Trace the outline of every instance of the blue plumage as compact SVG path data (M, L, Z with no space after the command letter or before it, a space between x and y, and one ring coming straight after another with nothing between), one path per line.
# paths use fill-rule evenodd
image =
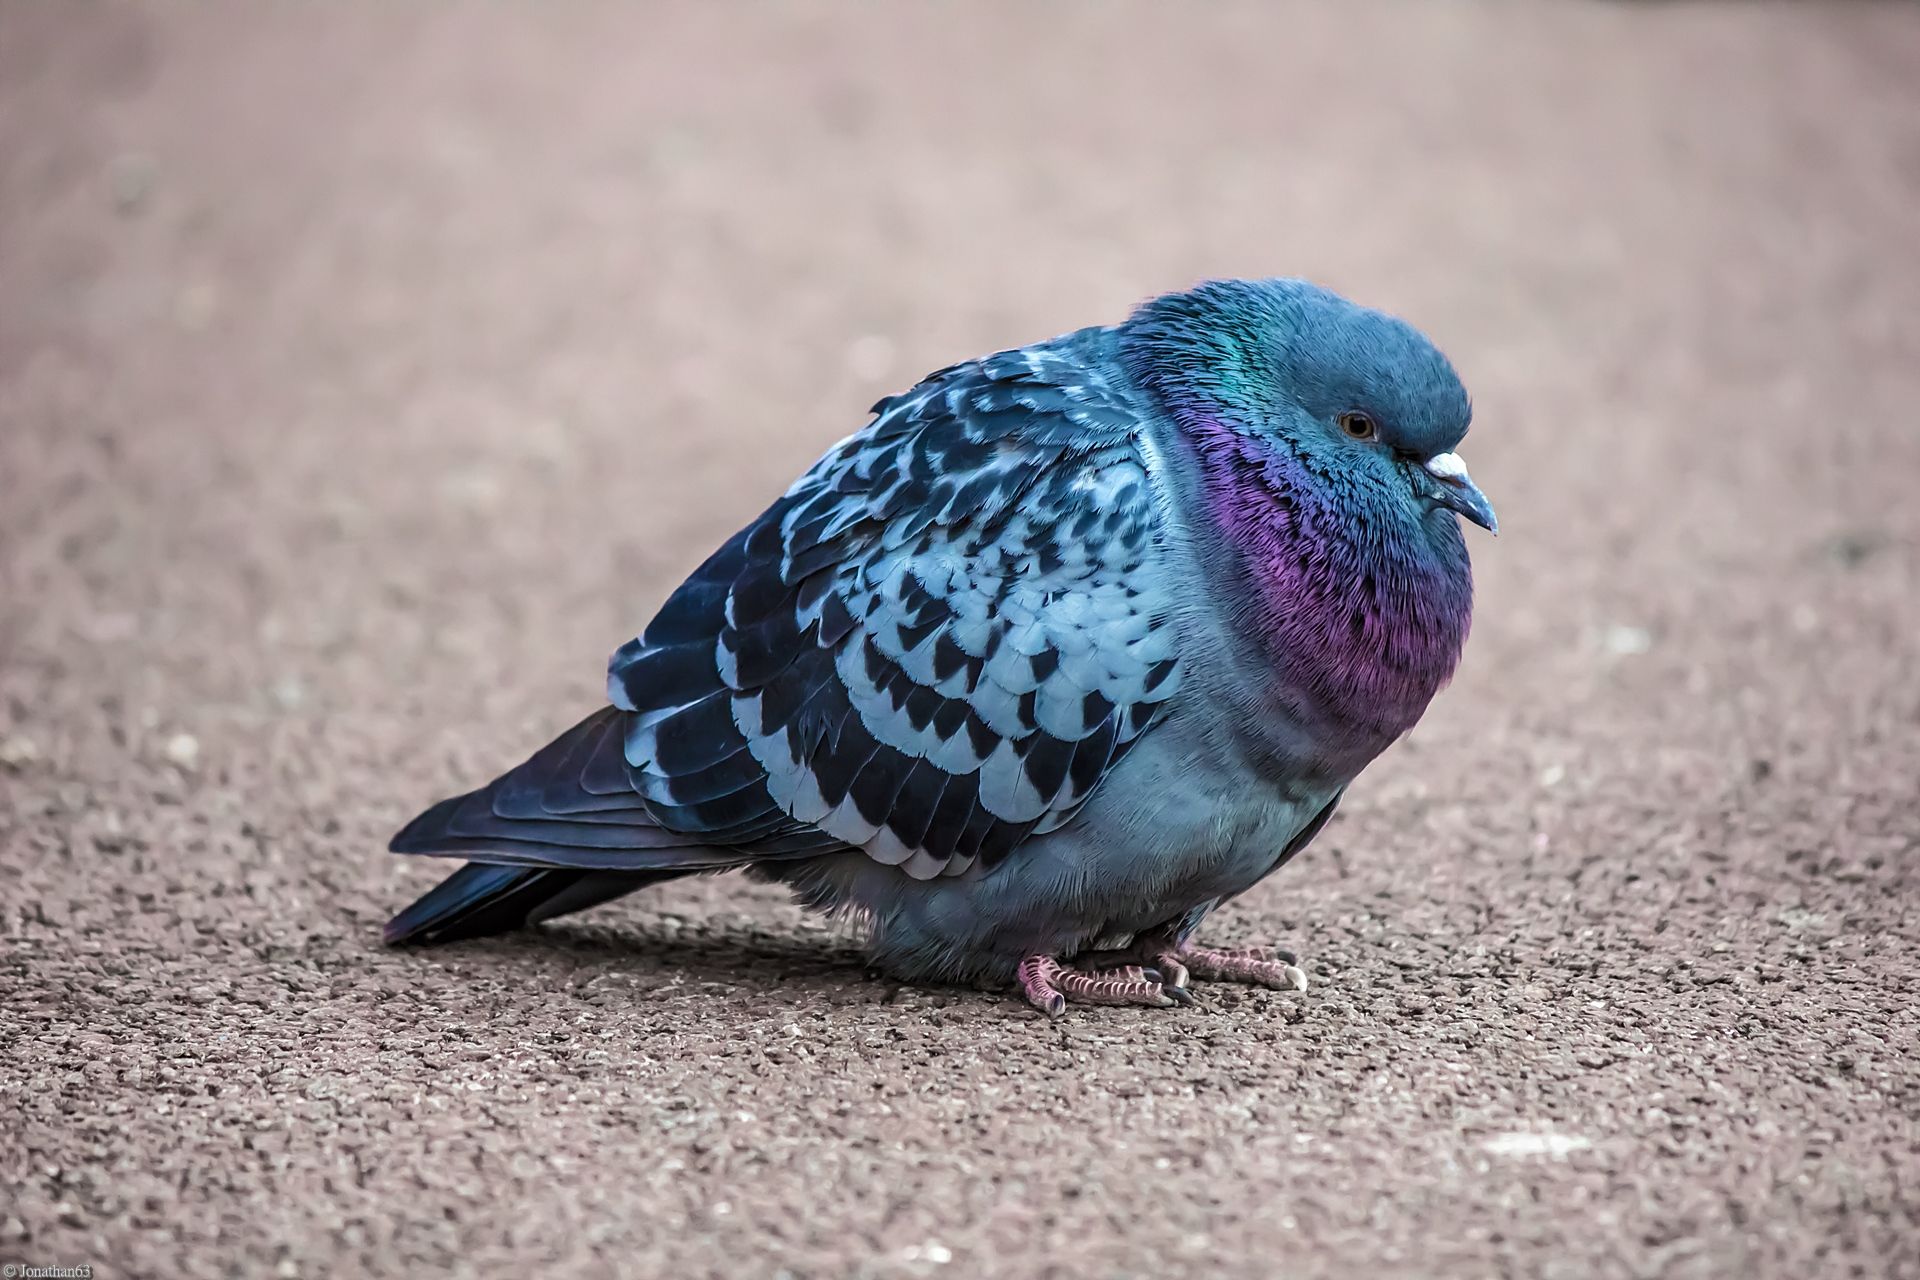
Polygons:
M1035 1002L1055 1010L1064 996L1162 1003L1182 996L1191 929L1216 900L1242 890L1303 844L1380 742L1312 750L1322 708L1271 686L1287 664L1262 660L1268 637L1245 632L1274 602L1259 561L1298 520L1300 504L1254 474L1270 462L1325 471L1333 493L1376 464L1399 469L1413 540L1429 540L1436 599L1459 585L1445 545L1464 479L1439 487L1466 404L1442 357L1400 323L1289 281L1209 286L1148 305L1127 327L1090 329L946 369L892 399L691 575L609 665L609 706L482 791L441 803L401 832L394 849L475 860L389 927L391 941L471 936L576 909L665 876L738 866L792 884L805 902L867 916L877 961L911 976L1022 979ZM1391 440L1377 448L1337 424L1371 379ZM1391 688L1423 707L1464 639L1464 613L1443 667ZM1366 561L1325 521L1313 555ZM1119 945L1104 975L1059 965ZM1289 961L1259 960L1269 968L1235 976L1294 982ZM1347 438L1302 432L1327 414ZM1330 607L1303 594L1301 611Z

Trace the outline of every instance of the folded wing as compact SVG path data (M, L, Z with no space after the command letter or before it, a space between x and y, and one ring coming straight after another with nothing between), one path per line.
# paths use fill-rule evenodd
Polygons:
M998 864L1028 836L1068 822L1115 763L1165 709L1180 683L1169 586L1156 569L1156 506L1137 442L1132 393L1106 374L1111 334L1088 330L1045 346L1007 352L936 373L909 393L879 403L871 424L833 449L774 504L690 576L638 638L617 650L609 664L610 712L488 790L446 803L468 857L490 843L523 863L644 869L778 859L853 847L922 879ZM516 821L545 828L516 847L501 834Z
M1103 337L1092 333L955 367L876 407L877 419L834 450L687 581L643 634L613 656L608 687L615 704L631 712L625 751L637 788L663 827L730 843L754 843L818 831L925 878L999 861L1028 835L1066 822L1177 689L1178 664L1166 585L1154 571L1155 510L1128 398L1087 357Z

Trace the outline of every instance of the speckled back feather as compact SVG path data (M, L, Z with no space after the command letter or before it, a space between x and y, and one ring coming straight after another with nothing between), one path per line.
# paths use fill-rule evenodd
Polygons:
M999 862L1027 836L1066 822L1176 690L1179 670L1164 584L1145 570L1154 547L1154 504L1133 437L1137 421L1126 390L1098 373L1111 332L1094 330L953 367L876 406L876 419L836 448L686 580L640 637L619 649L609 665L610 698L629 713L623 754L634 786L661 827L764 858L850 845L923 879Z

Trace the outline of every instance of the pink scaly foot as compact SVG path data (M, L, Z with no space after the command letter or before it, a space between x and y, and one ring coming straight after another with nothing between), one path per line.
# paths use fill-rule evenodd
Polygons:
M1197 978L1239 982L1282 990L1305 991L1308 985L1306 975L1297 965L1297 958L1293 952L1267 947L1228 949L1199 948L1187 942L1170 955L1156 961L1164 974L1168 970L1170 960L1184 964L1186 972Z
M1065 966L1055 957L1036 955L1021 961L1016 974L1026 1000L1051 1018L1063 1015L1069 1001L1091 1004L1169 1007L1184 1002L1164 991L1163 985L1136 964L1097 972L1087 972Z

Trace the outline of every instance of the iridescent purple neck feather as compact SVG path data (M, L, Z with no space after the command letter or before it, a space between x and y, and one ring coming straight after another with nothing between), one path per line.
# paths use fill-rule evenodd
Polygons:
M1454 670L1467 634L1473 589L1465 544L1452 511L1436 507L1430 460L1450 454L1470 425L1471 405L1449 361L1412 326L1303 281L1217 281L1145 304L1121 330L1122 359L1173 426L1197 510L1196 532L1212 553L1207 571L1221 574L1228 626L1271 675L1267 697L1336 761L1356 767L1412 726Z
M1406 515L1357 488L1342 493L1335 477L1315 473L1313 460L1205 421L1188 424L1200 470L1204 510L1242 579L1245 607L1233 621L1259 648L1275 674L1270 694L1304 725L1374 753L1412 727L1457 665L1469 629L1472 595L1470 564L1453 515Z

